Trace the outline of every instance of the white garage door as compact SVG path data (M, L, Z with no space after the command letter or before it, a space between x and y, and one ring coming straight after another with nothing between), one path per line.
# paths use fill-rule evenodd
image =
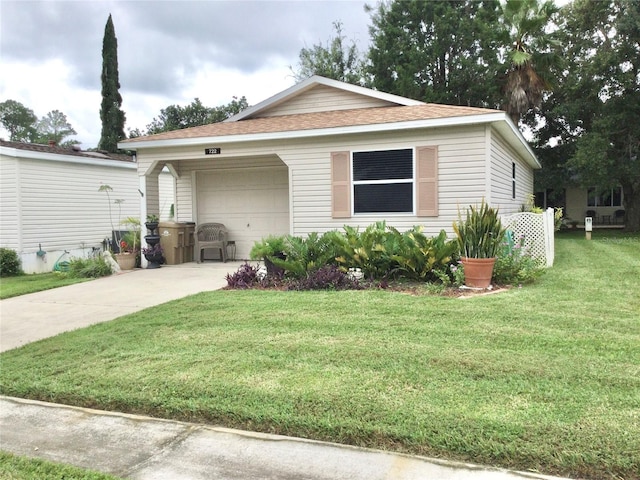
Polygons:
M246 168L229 170L198 172L196 176L197 208L197 223L213 222L224 223L230 232L229 239L236 242L236 259L247 259L254 242L272 234L289 234L289 196L287 167L273 167L271 168Z

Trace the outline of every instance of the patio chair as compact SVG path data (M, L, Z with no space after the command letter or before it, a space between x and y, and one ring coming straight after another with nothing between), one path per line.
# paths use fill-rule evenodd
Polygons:
M203 261L204 249L218 249L220 252L220 257L223 263L227 261L227 252L228 232L225 226L220 223L204 223L197 226L196 231L196 243L195 247L197 256L197 263L201 263Z
M593 225L597 223L597 218L595 210L587 210L585 216L588 217L592 217L593 221Z
M623 223L624 221L625 210L617 210L614 212L613 219L613 223L617 225L619 220L620 220L620 223Z

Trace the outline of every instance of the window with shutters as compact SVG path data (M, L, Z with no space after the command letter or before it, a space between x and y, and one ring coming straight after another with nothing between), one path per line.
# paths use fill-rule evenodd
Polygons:
M348 218L355 214L413 214L420 217L438 217L438 146L419 146L414 148L359 152L339 151L331 153L331 198L332 218Z
M353 187L353 208L354 214L382 213L414 213L414 160L413 149L358 152L353 153L352 171Z

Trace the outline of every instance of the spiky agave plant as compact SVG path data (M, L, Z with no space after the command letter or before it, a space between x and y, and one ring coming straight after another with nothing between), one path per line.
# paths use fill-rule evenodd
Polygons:
M464 219L459 209L458 213L458 219L453 225L454 232L456 233L459 250L461 256L469 258L491 258L496 257L506 230L502 226L501 221L498 215L498 209L490 208L484 199L479 207L471 205L468 208Z

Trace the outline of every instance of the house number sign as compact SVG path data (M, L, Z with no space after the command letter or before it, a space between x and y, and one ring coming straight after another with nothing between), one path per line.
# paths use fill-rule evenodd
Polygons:
M205 148L205 155L212 155L221 154L221 148L217 147L213 147L211 148Z

